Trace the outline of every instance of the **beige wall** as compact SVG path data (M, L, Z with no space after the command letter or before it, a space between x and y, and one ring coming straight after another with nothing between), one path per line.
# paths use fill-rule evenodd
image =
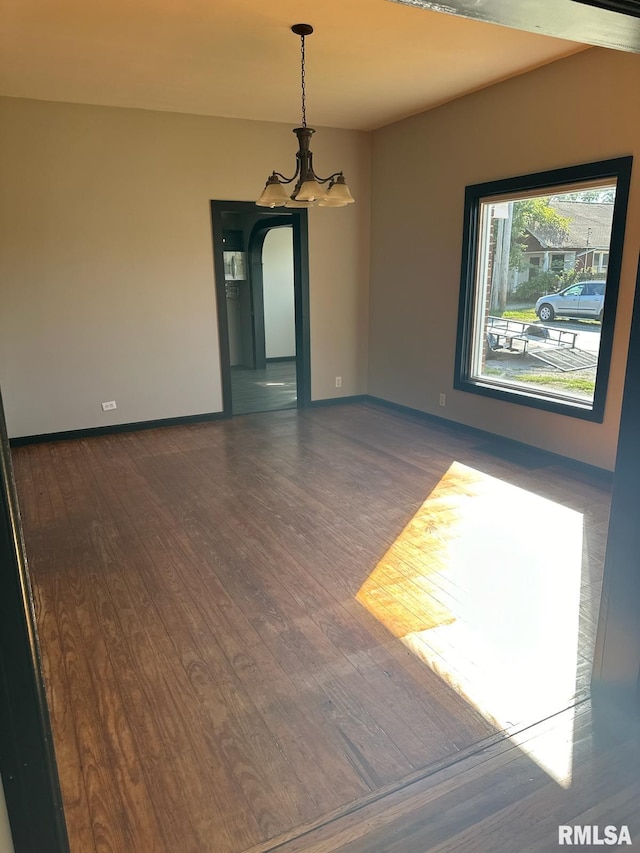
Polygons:
M289 125L4 98L0 100L0 224L1 244L0 376L10 436L18 436L219 411L222 407L209 206L209 199L252 200L258 195L270 170L294 171L295 139ZM314 155L321 174L343 168L359 202L347 208L309 211L312 398L336 396L334 375L343 376L343 396L366 391L368 302L370 135L323 128L314 139ZM117 411L102 413L100 402L116 399Z
M11 834L2 784L0 779L0 853L13 853L13 847Z
M607 468L614 466L630 318L640 243L640 114L634 106L635 93L640 91L640 56L593 49L476 93L432 111L379 130L373 133L372 198L372 252L369 393ZM599 425L452 390L460 273L464 188L470 184L629 154L635 154L611 377L604 424ZM439 392L446 392L447 408L438 407Z

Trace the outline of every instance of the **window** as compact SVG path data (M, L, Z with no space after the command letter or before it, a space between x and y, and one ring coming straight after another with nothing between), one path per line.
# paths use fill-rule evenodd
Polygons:
M529 257L529 281L540 273L540 263L541 259L539 256Z
M603 296L605 291L605 286L604 282L587 282L584 287L584 295L592 295Z
M594 269L600 272L607 272L609 253L607 252L594 252L594 256L593 265Z
M454 388L598 422L603 420L613 335L632 157L627 157L467 187L465 202L465 226ZM587 267L585 247L593 255L593 266ZM589 250L597 237L598 251Z

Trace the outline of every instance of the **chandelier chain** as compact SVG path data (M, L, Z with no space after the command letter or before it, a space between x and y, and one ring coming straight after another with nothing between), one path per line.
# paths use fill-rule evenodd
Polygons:
M306 128L307 127L306 116L306 91L305 68L305 36L301 34L301 89L302 97L301 101L302 105L302 126Z
M297 23L290 30L301 38L300 50L301 62L301 126L293 129L298 141L298 150L296 154L296 168L292 178L274 170L268 178L263 191L256 203L259 207L307 207L315 205L330 207L342 207L354 202L342 171L333 173L325 178L316 174L313 167L313 157L310 147L311 140L315 130L307 125L306 110L306 37L314 32L313 26L306 23ZM295 182L293 189L284 187Z

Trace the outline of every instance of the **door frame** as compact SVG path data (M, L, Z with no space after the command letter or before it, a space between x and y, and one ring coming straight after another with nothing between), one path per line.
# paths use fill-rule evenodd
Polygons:
M51 853L68 853L69 845L42 669L35 614L34 602L26 556L1 395L0 397L0 771L13 843L16 853L47 850Z
M220 237L223 231L223 213L254 214L257 220L252 224L247 247L248 271L254 314L254 337L255 333L255 308L263 319L261 269L259 282L254 281L252 270L257 255L259 262L265 235L272 228L290 225L293 231L294 287L296 354L297 409L311 405L311 375L309 285L308 219L307 209L276 210L272 212L256 207L254 202L211 200L211 213L213 253L223 405L223 417L232 418L232 395L228 321L225 286L223 249Z

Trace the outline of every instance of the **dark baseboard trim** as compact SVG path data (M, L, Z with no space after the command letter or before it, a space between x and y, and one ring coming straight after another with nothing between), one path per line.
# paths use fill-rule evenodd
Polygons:
M71 440L103 435L159 428L220 420L224 418L223 412L215 412L161 419L103 426L44 434L16 437L10 439L10 447L17 447L41 443Z
M581 461L487 431L371 395L364 394L348 396L311 400L308 405L312 408L355 403L369 403L381 406L402 415L441 426L484 441L498 443L504 447L526 451L534 451L551 464L560 464L609 484L613 481L613 472ZM34 444L77 439L103 435L221 420L225 417L223 412L215 412L171 418L111 425L52 433L17 437L10 439L10 447L18 447Z
M296 355L293 356L287 356L267 358L265 359L266 363L289 362L296 362Z
M404 415L451 429L483 441L498 443L504 447L530 452L534 451L542 458L546 458L550 465L559 464L609 484L613 482L613 472L606 469L564 456L517 440L504 437L488 431L425 412L370 395L364 395L363 401L379 405Z
M366 395L353 395L351 396L338 397L315 400L311 400L309 404L310 407L319 407L346 404L367 402L373 399Z

